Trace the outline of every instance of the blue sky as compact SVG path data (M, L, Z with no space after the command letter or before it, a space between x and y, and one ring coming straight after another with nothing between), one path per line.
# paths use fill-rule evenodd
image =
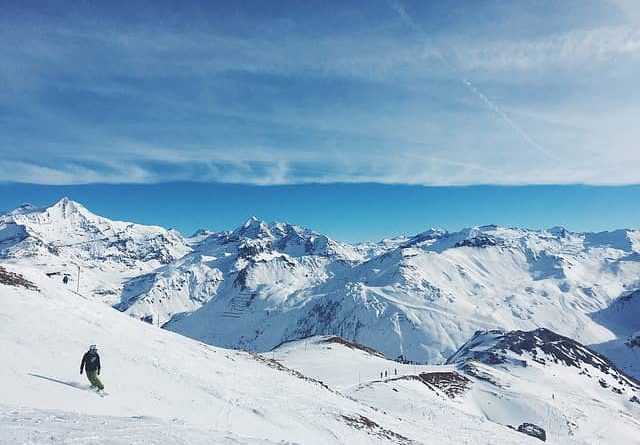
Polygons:
M4 162L0 166L0 180L49 184L88 183L147 183L181 180L266 184L369 182L434 185L467 184L639 184L640 96L640 3L633 0L539 0L527 2L492 0L405 2L374 0L365 3L344 1L142 2L4 2L0 23L0 148Z
M95 213L111 218L176 228L188 236L198 229L229 230L239 226L251 215L270 221L286 221L308 227L343 241L374 241L403 234L413 235L433 227L442 227L452 230L478 225L493 224L516 227L547 228L558 225L577 231L598 231L622 228L639 228L640 206L635 205L640 194L640 186L605 187L601 186L496 186L430 187L409 185L359 184L319 184L262 186L237 184L183 183L155 184L109 184L58 186L7 184L0 186L0 211L14 208L26 202L45 207L66 196L82 203Z
M539 0L516 3L499 0L421 1L408 0L322 1L174 2L97 2L4 1L0 18L0 179L0 194L12 187L8 184L77 185L78 194L95 188L80 185L121 184L125 190L145 186L152 191L168 182L274 186L285 201L282 190L306 191L304 184L358 184L377 192L372 183L393 185L401 192L404 186L543 185L627 185L640 183L640 87L640 2L633 0ZM601 221L592 215L593 227L622 225L624 218ZM250 203L265 190L248 186L244 200ZM621 188L615 200L620 205L630 196ZM314 190L331 199L330 186Z

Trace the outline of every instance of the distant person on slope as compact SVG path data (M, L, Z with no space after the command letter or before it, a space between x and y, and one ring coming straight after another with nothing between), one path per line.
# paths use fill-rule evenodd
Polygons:
M96 345L91 345L88 351L84 355L81 362L80 373L81 375L85 369L87 377L91 384L91 388L96 388L99 390L103 390L104 386L97 376L100 374L101 367L100 358L98 354Z

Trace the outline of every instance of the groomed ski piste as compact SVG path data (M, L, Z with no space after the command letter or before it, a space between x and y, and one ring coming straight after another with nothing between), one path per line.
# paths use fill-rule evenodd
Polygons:
M0 371L0 442L6 444L79 443L122 444L267 444L271 443L328 444L439 443L443 444L484 443L521 444L539 442L533 438L446 404L439 404L439 418L430 420L422 415L400 416L384 407L366 403L269 360L243 352L212 347L141 322L119 312L100 302L83 298L35 269L16 266L2 266L6 275L16 278L0 285L0 346L4 359ZM89 389L85 377L79 374L80 359L90 343L98 344L103 364L101 378L109 395L102 398ZM339 367L349 367L349 363L335 363Z

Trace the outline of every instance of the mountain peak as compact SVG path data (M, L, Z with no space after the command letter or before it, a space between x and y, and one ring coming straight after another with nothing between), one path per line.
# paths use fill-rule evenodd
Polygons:
M74 202L74 201L67 197L63 197L51 206L52 207L66 207L71 205L78 204L79 206L79 203Z
M566 237L570 233L565 227L559 226L554 226L546 230L553 235L561 237Z
M51 214L57 214L64 218L67 218L72 215L79 214L83 216L89 216L94 215L81 204L68 198L69 197L64 197L48 208L47 207L46 211Z
M477 331L472 338L447 360L448 364L463 363L469 360L479 361L491 365L511 363L526 367L526 361L533 361L541 364L554 363L580 369L587 365L597 369L606 374L616 375L619 379L624 380L631 385L638 387L638 383L618 370L615 365L605 357L573 339L560 335L546 328L541 328L529 331L523 331L519 330L506 332L501 330Z
M8 217L18 215L26 214L37 211L42 210L28 203L23 203L18 207L12 210L4 212L0 212L0 217Z
M265 220L261 220L254 216L252 216L246 220L242 226L236 229L231 234L236 237L257 238L261 238L272 237L269 225Z
M193 234L188 237L188 238L205 237L209 236L216 233L208 229L200 228L202 229L197 229Z
M267 223L252 215L244 222L243 227L244 228L248 228L250 227L264 222L265 224Z

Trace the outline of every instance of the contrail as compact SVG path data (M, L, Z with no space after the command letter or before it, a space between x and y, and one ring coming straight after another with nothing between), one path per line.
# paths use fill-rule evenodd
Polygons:
M502 120L521 136L527 144L542 153L557 161L563 160L555 154L543 147L531 137L517 124L511 119L509 115L505 112L494 102L490 99L470 81L463 77L458 77L459 81L464 84L466 88L485 103L489 109L499 116ZM428 49L441 61L456 74L459 74L459 70L451 63L433 43L423 30L408 13L403 5L395 0L388 0L389 4L398 14L402 20L417 36L420 39L423 46Z

